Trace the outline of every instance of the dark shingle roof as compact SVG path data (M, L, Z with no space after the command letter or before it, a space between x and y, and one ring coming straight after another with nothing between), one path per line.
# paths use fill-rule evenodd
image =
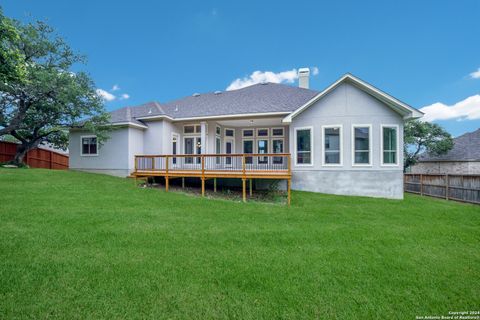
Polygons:
M256 84L251 86L236 90L188 96L180 99L165 103L151 102L139 106L129 107L125 107L111 112L111 119L112 123L116 123L129 121L142 123L135 119L145 117L165 115L175 119L184 118L260 113L283 112L291 112L297 109L314 97L319 92L312 90L280 84L270 83L264 84Z
M439 156L435 156L426 154L420 157L420 161L480 161L480 129L477 129L476 131L464 134L454 139L454 146L447 154Z

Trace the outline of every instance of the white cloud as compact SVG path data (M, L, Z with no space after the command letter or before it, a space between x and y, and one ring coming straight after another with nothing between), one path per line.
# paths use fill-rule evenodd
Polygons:
M250 76L242 78L238 78L233 81L226 89L227 91L234 90L246 87L255 84L264 82L281 83L292 83L298 78L298 74L296 69L292 69L292 70L276 73L269 71L264 72L258 71L253 72Z
M319 70L318 67L317 68L316 66L312 68L312 74L315 76L319 74Z
M101 89L96 89L96 92L100 97L106 101L112 101L116 99L116 96L105 90Z
M119 99L121 100L125 100L130 98L129 94L124 93L124 94L121 95Z
M470 77L473 79L480 79L480 68L478 68L478 70L471 73L470 72Z
M431 105L425 106L419 110L426 114L422 119L426 121L443 120L449 120L453 119L462 120L473 120L480 119L480 93L469 97L463 100L452 105L446 105L442 103L438 102Z
M116 91L120 90L120 87L116 84L112 87L111 91Z

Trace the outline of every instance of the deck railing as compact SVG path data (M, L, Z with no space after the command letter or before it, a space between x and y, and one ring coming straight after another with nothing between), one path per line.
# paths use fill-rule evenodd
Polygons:
M285 173L290 173L291 165L290 154L286 153L277 153L273 154L209 154L187 155L135 155L135 171L140 172L145 171L164 172L168 174L168 172L189 171L196 171L204 173L215 172L244 173L252 172Z

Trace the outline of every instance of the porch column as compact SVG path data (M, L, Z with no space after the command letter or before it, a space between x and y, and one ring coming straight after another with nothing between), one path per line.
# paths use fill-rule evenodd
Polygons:
M206 152L206 146L207 142L206 137L207 134L206 129L206 123L207 122L203 121L199 124L201 124L201 154L205 154Z

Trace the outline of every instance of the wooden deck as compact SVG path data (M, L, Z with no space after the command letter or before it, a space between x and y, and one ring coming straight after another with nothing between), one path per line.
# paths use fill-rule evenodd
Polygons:
M202 196L205 196L205 180L211 179L215 179L215 190L216 188L216 178L235 178L242 179L243 195L243 201L246 201L246 180L259 179L276 179L287 180L287 203L290 204L291 198L291 159L290 154L282 153L284 154L212 154L190 155L135 155L135 170L132 174L133 177L138 178L161 176L165 178L165 182L166 192L169 188L169 179L183 177L193 177L200 178L202 182Z

